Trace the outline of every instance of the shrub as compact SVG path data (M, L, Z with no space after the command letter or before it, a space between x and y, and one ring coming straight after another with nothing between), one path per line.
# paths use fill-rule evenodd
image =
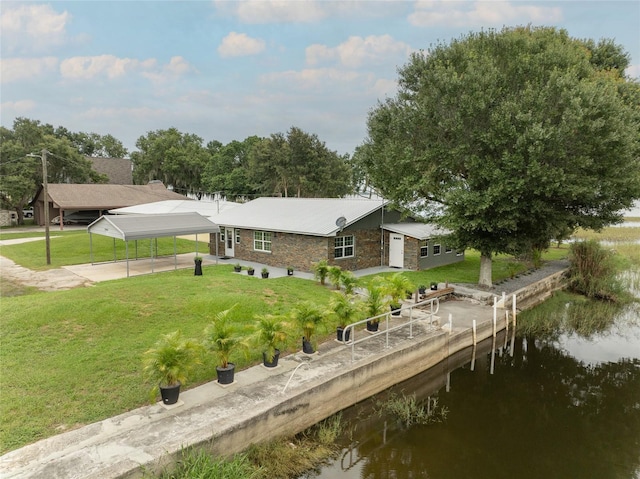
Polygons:
M571 291L582 294L590 298L615 301L623 289L621 283L616 277L616 268L613 252L602 247L598 242L592 240L573 243L570 249L570 266L568 272L568 286Z

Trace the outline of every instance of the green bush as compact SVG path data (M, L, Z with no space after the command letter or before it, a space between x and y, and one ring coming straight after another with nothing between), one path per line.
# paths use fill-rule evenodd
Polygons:
M623 291L622 283L617 279L617 270L614 258L614 252L605 248L598 242L592 240L573 243L570 249L570 266L568 272L568 286L571 291L584 295L588 298L615 301Z

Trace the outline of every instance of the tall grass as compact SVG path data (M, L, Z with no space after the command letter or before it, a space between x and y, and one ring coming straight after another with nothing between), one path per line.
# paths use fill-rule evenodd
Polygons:
M160 475L158 479L259 479L264 477L262 468L256 466L251 462L246 454L238 454L229 459L223 458L217 458L212 456L203 450L188 449L183 451L179 460L174 468L168 468ZM143 477L147 479L152 479L152 475L147 474Z
M589 298L613 301L620 297L623 290L621 283L616 277L617 271L614 253L610 250L605 248L598 242L590 240L572 243L570 253L570 264L568 274L568 285L571 290L577 293L582 294Z

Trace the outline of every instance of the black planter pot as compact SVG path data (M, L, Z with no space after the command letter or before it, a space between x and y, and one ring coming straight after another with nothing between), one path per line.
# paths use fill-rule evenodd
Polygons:
M176 385L170 386L159 386L160 391L163 404L166 405L171 405L177 403L179 397L181 384L179 381Z
M263 352L263 365L268 368L273 368L277 366L280 353L280 349L276 349L273 357L272 361L269 362L267 359L266 354L267 353Z
M344 333L344 328L340 327L337 327L336 332L337 340L341 342L342 342L344 338L344 341L349 341L351 332L351 329L347 329L346 334L345 336Z
M263 279L267 279L269 277L269 273L268 272L264 273L265 272L261 273L261 275Z
M438 284L436 282L432 282L430 285L430 289L433 291L437 290L438 288Z
M401 306L399 305L390 305L391 313L394 316L399 316L401 313Z
M289 276L293 276L293 269L288 269L287 271L287 275Z
M241 268L242 270L241 266L234 266L234 272L238 273L241 272Z
M311 342L306 340L303 337L302 344L303 353L308 354L312 354L316 351L315 350Z
M253 276L254 274L254 270L247 270L247 274Z
M367 321L366 326L366 330L371 332L375 332L378 331L379 327L379 322L375 321L376 322L371 321Z
M194 260L195 264L195 268L194 275L200 276L201 274L202 276L202 260Z
M234 363L228 363L228 366L225 368L220 366L216 367L218 383L224 385L233 383L234 379L235 365Z
M426 293L426 287L422 287L420 288L419 289L419 294L421 294L421 295Z

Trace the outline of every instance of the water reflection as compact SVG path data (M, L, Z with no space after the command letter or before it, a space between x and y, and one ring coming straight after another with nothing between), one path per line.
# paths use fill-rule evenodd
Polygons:
M449 411L445 424L404 428L391 418L379 417L375 410L375 401L384 399L384 394L346 410L343 416L350 426L342 439L343 450L339 459L305 478L428 478L432 479L465 478L549 478L640 479L640 328L634 318L627 322L622 319L611 332L587 340L566 336L557 342L503 335L479 345L473 362L473 349L465 351L387 392L414 394L426 403L433 396Z

